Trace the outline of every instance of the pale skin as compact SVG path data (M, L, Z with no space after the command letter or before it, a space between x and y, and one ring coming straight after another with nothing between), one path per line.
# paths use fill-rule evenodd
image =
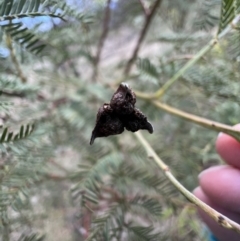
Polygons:
M194 194L203 201L212 207L226 216L240 224L240 143L233 138L225 134L220 133L216 141L216 149L218 153L226 163L226 165L223 165L212 167L200 173L199 178L199 186L194 190ZM240 241L240 234L230 230L225 229L221 227L213 220L206 214L203 211L199 210L199 213L202 219L207 225L219 241ZM240 130L240 124L235 126L236 129Z

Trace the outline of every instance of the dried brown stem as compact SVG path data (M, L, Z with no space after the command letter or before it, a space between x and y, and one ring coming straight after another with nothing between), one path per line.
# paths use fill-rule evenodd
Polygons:
M96 56L94 62L93 79L94 80L96 81L98 74L98 70L101 54L104 44L105 40L107 37L109 30L109 25L111 14L110 3L111 5L111 0L108 0L107 3L105 10L105 14L103 23L103 27L102 34L100 38L100 40L98 44Z
M129 73L135 60L136 60L140 47L145 37L149 27L156 12L158 7L162 1L163 0L156 0L149 14L147 15L145 19L145 23L140 34L136 45L132 55L130 59L128 61L125 68L124 73L127 77Z

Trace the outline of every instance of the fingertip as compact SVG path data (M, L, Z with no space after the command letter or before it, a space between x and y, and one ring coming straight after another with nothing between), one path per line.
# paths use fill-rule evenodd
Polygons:
M215 221L205 212L202 209L198 208L198 213L201 218L211 230L218 239L218 240L225 241L230 241L228 240L235 241L239 241L240 239L239 234L231 230L222 227ZM240 216L234 212L224 209L220 207L214 202L212 202L204 191L203 191L201 187L197 187L193 192L196 197L197 197L205 203L224 215L235 221L239 223L240 221Z
M222 207L230 210L234 212L240 213L240 208L239 204L240 196L240 189L239 185L240 181L240 170L237 169L231 166L225 165L221 165L223 166L218 166L210 168L202 172L199 176L199 181L201 188L205 194L209 197L211 201L216 202Z
M219 133L219 134L216 141L216 149L220 156L229 164L238 168L240 168L240 142L237 141L237 140L230 136L224 133ZM233 127L237 129L238 130L240 130L240 124L238 124Z

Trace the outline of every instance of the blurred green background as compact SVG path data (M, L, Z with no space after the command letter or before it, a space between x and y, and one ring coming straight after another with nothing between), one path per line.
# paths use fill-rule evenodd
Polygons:
M14 1L1 0L0 17L1 28L0 63L0 115L1 133L0 146L1 150L0 167L0 241L38 241L42 240L55 241L81 241L85 240L118 241L164 240L169 241L206 241L206 229L197 216L195 208L168 182L163 173L147 155L145 151L133 133L126 131L120 135L96 139L94 145L89 145L91 134L94 127L98 108L109 101L121 81L127 82L133 90L151 93L159 89L202 48L240 12L240 1L200 0L171 0L167 1L151 0L108 0L42 1L38 0ZM181 110L229 125L237 124L240 119L239 93L240 89L240 33L237 29L228 32L218 43L195 64L184 73L162 98L161 101ZM176 178L191 192L198 184L198 174L204 169L223 162L215 152L216 132L203 128L167 113L141 98L137 98L136 106L146 115L154 127L154 132L151 136L146 130L141 132L157 153L169 166ZM229 19L225 18L225 9L229 14Z

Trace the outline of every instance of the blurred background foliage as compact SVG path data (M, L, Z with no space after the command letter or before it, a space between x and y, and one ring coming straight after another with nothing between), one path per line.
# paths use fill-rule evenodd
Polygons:
M132 133L126 131L120 135L97 139L92 147L89 144L91 133L94 126L98 108L110 99L120 80L128 82L134 90L150 93L158 89L217 34L219 23L225 27L230 20L224 18L225 10L237 15L240 11L240 1L178 0L161 1L155 0L75 0L70 1L36 0L0 0L1 41L0 50L0 127L1 131L0 142L1 155L0 164L0 241L38 241L42 240L75 241L85 240L118 241L131 240L202 241L207 239L205 229L199 220L194 208L166 179L163 174L147 156L143 148ZM240 33L238 29L230 31L216 46L180 77L168 92L163 96L162 101L187 112L230 125L238 124L240 117L239 95L240 89ZM198 184L197 177L199 172L208 167L222 162L215 152L216 133L166 113L146 101L138 98L136 106L142 110L154 126L154 135L142 132L159 156L168 164L176 177L189 190L193 190ZM143 36L143 41L128 73L124 71L147 21L150 23ZM155 13L149 21L153 6L157 4Z

